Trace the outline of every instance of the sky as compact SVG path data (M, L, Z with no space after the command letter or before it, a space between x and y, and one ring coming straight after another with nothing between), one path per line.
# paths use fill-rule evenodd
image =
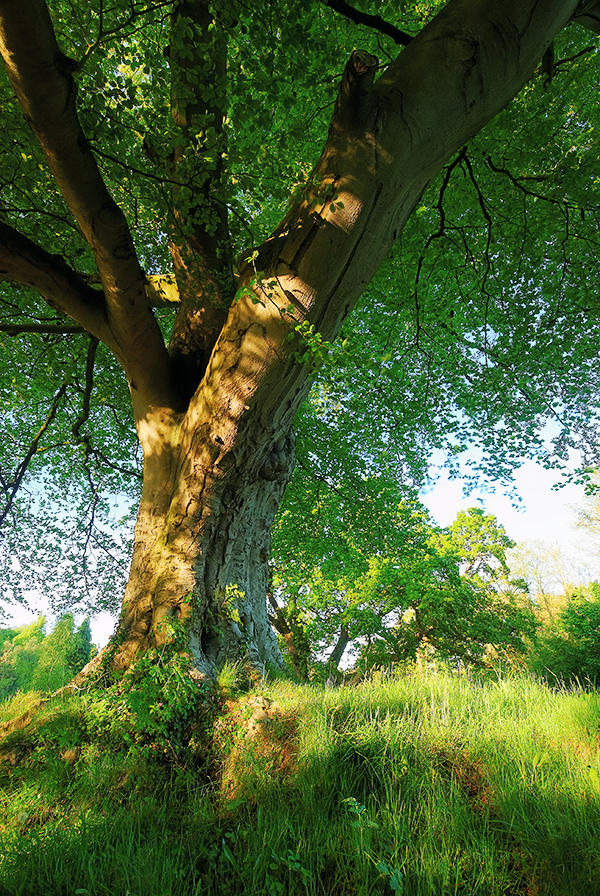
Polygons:
M490 494L476 491L464 497L462 480L448 480L447 476L442 476L432 489L421 492L421 499L439 525L446 526L453 521L458 511L475 506L483 507L487 513L494 514L514 541L539 540L569 544L579 541L581 537L574 529L577 518L575 507L583 501L583 486L569 485L557 490L552 490L560 474L555 471L545 470L541 465L527 461L515 474L515 492L521 500L517 505L501 488Z

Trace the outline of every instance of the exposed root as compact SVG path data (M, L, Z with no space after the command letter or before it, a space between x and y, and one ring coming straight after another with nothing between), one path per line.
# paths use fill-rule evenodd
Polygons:
M254 802L254 792L261 780L288 779L293 772L297 753L296 731L297 725L294 716L286 713L262 696L253 696L240 700L225 700L222 714L216 721L214 727L215 742L219 750L225 757L222 763L219 788L225 810L244 796Z

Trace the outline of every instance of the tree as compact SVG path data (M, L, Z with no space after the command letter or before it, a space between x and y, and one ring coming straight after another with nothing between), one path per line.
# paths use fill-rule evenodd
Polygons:
M30 687L35 690L45 690L54 691L68 683L89 661L92 655L91 633L89 619L85 619L78 628L75 628L73 616L68 613L59 619L51 632L46 636L41 644L36 666L31 679Z
M0 630L0 698L5 698L19 691L36 690L53 691L64 685L88 663L95 650L91 642L89 619L85 619L76 630L72 615L66 613L56 624L49 634L45 633L46 618L41 616L33 623L14 630L8 629Z
M508 536L503 526L499 524L495 516L486 513L480 508L470 508L465 511L459 511L455 520L441 538L441 547L460 558L463 574L479 583L494 583L509 576L509 570L506 555L507 550L515 547L515 543Z
M297 673L304 677L309 670L299 662L308 641L313 668L324 658L329 676L336 678L339 664L347 648L352 648L362 667L413 659L426 648L441 658L452 658L476 665L488 663L490 648L507 656L523 652L536 627L531 605L520 584L510 581L505 552L514 544L496 518L475 508L459 513L454 523L445 530L434 525L424 507L410 491L380 477L370 477L350 489L347 482L335 488L312 488L297 477L286 493L281 516L274 530L273 626L284 637Z
M576 681L582 682L586 680L595 684L600 674L600 584L592 582L588 587L579 589L577 593L571 595L555 618L549 621L533 644L529 659L529 664L533 671L542 676L569 682Z
M527 541L517 545L509 554L509 563L512 575L520 577L526 581L535 602L538 618L543 622L553 622L557 618L572 596L591 580L590 572L585 563L571 551L570 555L566 554L564 548L556 543L550 544L539 541Z
M15 630L8 630L8 637L2 637L2 651L0 655L0 694L4 699L20 690L29 689L38 659L44 636L45 617L40 616L37 620L29 625L23 626Z
M80 4L64 0L48 10L43 0L5 0L0 13L0 45L12 93L3 85L3 188L7 203L0 226L0 269L5 280L3 344L29 333L30 347L12 349L10 369L22 376L20 389L10 372L3 391L6 419L20 422L18 434L3 456L4 524L17 508L39 519L45 498L18 490L38 476L43 455L54 463L45 477L76 504L80 541L97 552L77 569L77 584L85 587L115 559L101 520L100 480L136 495L138 469L114 378L114 358L125 372L144 470L128 583L111 662L125 669L138 654L183 631L196 669L211 676L226 658L244 652L259 666L283 663L265 609L271 524L294 465L293 421L331 344L416 209L421 219L405 246L421 239L411 297L417 320L396 310L391 331L378 285L363 319L378 318L372 334L409 330L417 361L402 367L400 341L374 361L381 374L426 383L427 401L400 405L409 450L395 464L421 476L428 460L423 446L439 440L458 451L468 431L479 430L502 476L527 446L536 448L538 425L558 411L547 395L559 386L564 439L593 428L594 380L588 376L598 339L580 323L589 317L588 295L572 300L569 292L588 262L566 259L573 238L587 249L597 210L583 198L594 172L580 171L580 191L564 201L591 141L588 118L565 137L542 107L539 127L554 129L559 158L546 170L516 174L489 152L479 163L509 185L506 219L517 194L530 260L508 273L497 305L504 322L491 323L495 236L477 166L463 148L526 85L555 38L571 20L597 31L600 6L588 0L451 1L422 29L421 4L403 4L414 36L335 0L318 4L208 2ZM434 351L423 311L423 285L433 263L462 288L475 268L482 302L475 343L471 299L452 308L434 288L425 300L435 332L447 334ZM342 53L347 58L323 151L312 169L305 151L289 154L290 141L297 138L314 152L312 123L322 127L334 95L327 86L317 98L314 85L331 79ZM447 220L446 203L457 172L473 193L480 220ZM342 389L345 402L325 415L332 441L344 434L343 412L356 398L346 382L352 363L341 364L332 390ZM368 451L382 456L395 445L394 417L377 391L382 423ZM351 326L340 352L369 351L365 328ZM64 540L65 516L59 509L45 549L56 550ZM555 283L557 266L563 273L553 294L530 289L534 274ZM424 191L442 170L439 199L420 206ZM299 181L281 223L277 219L289 178ZM405 288L397 257L385 274L397 291ZM550 211L531 235L538 198ZM253 211L257 215L237 265L233 263ZM576 62L593 50L579 45L570 55ZM553 344L529 334L545 331L546 317ZM443 355L448 389L435 367ZM379 77L376 50L389 60ZM381 5L381 14L397 15L392 3ZM458 250L461 265L443 264ZM368 49L353 50L358 32ZM548 81L559 64L544 66Z
M599 488L600 484L598 471L595 471L587 484L587 488L581 505L577 507L578 519L576 524L578 528L588 535L590 539L586 545L586 550L590 553L598 555L598 536L600 533L600 493Z

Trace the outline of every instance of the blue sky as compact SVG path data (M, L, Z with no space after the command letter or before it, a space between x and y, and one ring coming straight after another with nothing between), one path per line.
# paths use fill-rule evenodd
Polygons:
M557 541L567 545L581 540L581 536L575 531L574 526L577 516L574 506L582 502L584 494L582 486L569 485L557 490L552 488L560 477L559 472L545 470L541 465L528 461L515 473L515 491L522 500L516 505L502 488L490 493L474 492L467 497L463 496L463 484L461 480L449 480L444 474L437 482L434 487L421 493L421 499L428 508L439 525L446 526L452 522L458 511L473 506L485 507L486 512L494 514L514 541L530 540Z

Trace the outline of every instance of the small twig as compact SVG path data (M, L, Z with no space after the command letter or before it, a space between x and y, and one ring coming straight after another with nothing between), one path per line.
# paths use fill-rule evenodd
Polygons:
M57 414L60 402L68 387L68 383L63 383L55 395L48 415L38 432L32 441L25 457L18 467L14 478L12 482L12 488L4 509L0 515L0 528L3 525L10 510L15 497L24 477L30 463L37 451L39 442Z

